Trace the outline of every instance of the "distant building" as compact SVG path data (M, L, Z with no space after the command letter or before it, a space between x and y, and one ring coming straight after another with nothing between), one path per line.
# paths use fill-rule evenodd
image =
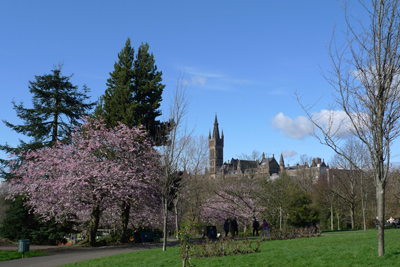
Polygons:
M319 178L329 168L321 158L314 158L310 166L306 163L302 165L289 166L289 164L285 167L283 156L281 153L279 164L274 156L266 158L263 152L261 160L247 160L235 159L233 158L224 163L223 159L224 137L223 130L220 137L217 116L216 114L212 135L209 131L209 173L211 178L218 178L248 175L253 175L269 177L273 178L278 177L281 172L286 171L287 175L293 178L300 177L304 175L311 176L315 183Z

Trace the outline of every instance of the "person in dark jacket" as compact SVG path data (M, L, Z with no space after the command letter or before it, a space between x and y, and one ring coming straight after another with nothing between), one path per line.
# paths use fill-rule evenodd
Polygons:
M224 230L226 234L225 237L227 237L229 233L229 226L230 224L228 219L227 218L224 224Z
M258 230L260 225L259 224L259 223L256 218L257 217L254 217L253 226L253 236L259 236Z
M233 237L237 236L238 234L238 224L236 218L234 218L234 219L231 223L231 224L233 231Z

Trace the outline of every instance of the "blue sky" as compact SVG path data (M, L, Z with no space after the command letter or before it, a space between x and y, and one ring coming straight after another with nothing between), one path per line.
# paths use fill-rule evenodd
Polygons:
M321 98L311 111L318 113L327 108L332 101L333 90L321 75L321 71L329 71L330 65L325 46L331 38L333 28L336 24L337 42L345 42L341 33L345 28L343 10L336 0L226 1L17 1L1 0L0 5L0 86L2 94L0 108L0 118L16 124L20 123L10 102L14 99L18 103L22 100L28 108L32 100L27 83L37 75L49 74L54 65L64 62L63 75L75 74L70 82L81 87L85 83L91 90L91 96L94 101L105 92L107 79L120 52L129 36L135 49L143 42L148 42L154 55L158 69L163 72L163 81L166 85L163 97L162 107L166 112L171 94L176 87L178 78L183 75L188 82L187 92L191 98L188 117L189 127L195 127L195 135L207 135L213 126L214 116L218 115L219 126L225 133L224 161L243 154L249 154L254 150L279 158L280 153L293 156L285 158L286 163L296 164L302 154L324 158L328 164L333 155L332 151L307 134L308 122L303 118L305 114L292 94L297 90L302 96L305 104L313 103ZM20 137L4 125L0 123L0 142L16 145ZM353 12L363 14L356 6Z

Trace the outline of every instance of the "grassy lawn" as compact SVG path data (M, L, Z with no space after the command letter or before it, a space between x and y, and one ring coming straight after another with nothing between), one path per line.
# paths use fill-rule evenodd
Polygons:
M365 233L362 231L345 231L325 234L320 237L291 240L273 241L267 241L262 244L260 253L224 257L192 259L192 264L196 266L397 266L400 259L400 229L391 229L385 230L386 255L382 258L377 258L377 230L373 229ZM164 252L160 249L133 252L122 254L71 264L63 265L68 267L75 266L89 267L100 266L182 266L179 251L179 247L173 247Z
M5 251L0 250L0 261L4 261L9 260L22 258L22 252L12 251ZM25 252L25 257L34 257L39 256L46 255L49 253L34 251L28 251L30 252ZM1 267L1 263L0 265Z

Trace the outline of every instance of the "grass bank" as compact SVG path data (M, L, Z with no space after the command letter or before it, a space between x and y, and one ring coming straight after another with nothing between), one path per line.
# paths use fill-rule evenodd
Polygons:
M0 261L5 261L14 259L18 259L22 258L22 252L12 251L4 251L0 250ZM30 252L25 252L25 257L34 257L38 256L47 255L48 253L36 251L28 251ZM0 265L1 267L1 263Z
M245 255L230 256L226 257L191 259L192 264L196 266L397 266L400 259L400 229L391 229L385 230L386 255L382 258L377 258L377 230L371 229L366 232L362 231L350 231L336 232L324 234L320 237L289 240L269 241L263 242L260 248L260 253ZM171 247L165 252L159 249L140 251L116 255L72 264L64 265L69 267L76 266L83 267L106 266L114 266L118 267L131 266L182 266L179 251L179 247Z

